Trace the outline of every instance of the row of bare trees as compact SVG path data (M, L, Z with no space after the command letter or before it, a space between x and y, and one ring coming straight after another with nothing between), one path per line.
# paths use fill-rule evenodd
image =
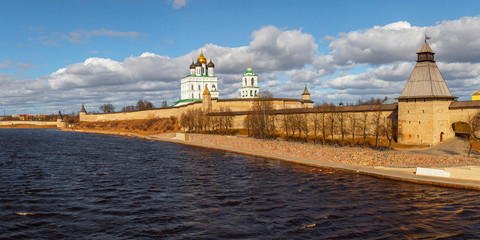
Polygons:
M244 122L244 127L247 129L249 136L260 138L268 138L275 137L282 132L286 135L287 140L292 139L295 141L308 141L312 140L314 144L319 143L325 144L328 139L331 144L335 143L335 137L341 137L338 143L344 146L348 137L351 137L350 142L351 145L366 145L366 140L367 136L375 136L375 147L379 146L379 138L384 137L388 139L390 147L396 132L396 122L390 117L385 117L379 109L373 113L363 112L343 112L343 106L338 107L333 104L324 103L308 113L305 112L306 109L288 109L284 105L283 110L274 112L274 108L267 96L263 96L253 103L252 109L247 115ZM360 138L355 142L355 136L363 136L361 143Z
M377 111L372 114L367 112L361 113L347 112L343 112L341 107L336 107L330 104L325 104L316 107L312 113L303 113L301 109L290 110L290 113L285 112L280 117L282 125L282 129L288 139L304 141L308 141L313 138L313 142L325 144L328 137L331 143L335 143L335 136L341 137L339 141L340 145L344 146L347 137L351 137L350 144L355 145L361 145L365 146L367 136L375 136L375 146L379 146L379 138L384 137L388 139L390 145L396 131L395 121L390 118L383 116L381 111ZM363 136L361 144L359 139L355 142L355 136Z
M252 136L257 138L270 139L275 136L276 124L276 118L274 114L274 106L271 100L274 97L268 92L262 92L259 98L253 101L252 106L250 110L245 118L243 125L247 130L249 136Z
M211 114L202 108L190 109L181 114L180 121L180 125L184 130L189 132L206 133L213 133L228 134L232 133L233 125L233 117L231 109L227 107L221 107L216 114Z

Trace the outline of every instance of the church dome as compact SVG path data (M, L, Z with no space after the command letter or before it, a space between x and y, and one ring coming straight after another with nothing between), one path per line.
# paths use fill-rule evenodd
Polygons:
M195 67L195 65L193 61L192 62L191 66L190 64L190 69L194 69Z
M202 65L203 64L199 61L196 61L198 62L194 65L197 67L201 67Z
M201 54L198 59L198 62L205 64L207 63L207 59L204 57L203 52L201 49Z
M215 67L215 66L211 60L210 61L207 66L207 67L211 68L209 67Z

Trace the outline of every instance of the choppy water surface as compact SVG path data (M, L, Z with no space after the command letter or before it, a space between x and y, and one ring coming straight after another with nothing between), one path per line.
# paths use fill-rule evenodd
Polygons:
M278 239L373 238L476 238L480 236L480 201L479 192L404 183L348 173L296 165L272 160L213 150L175 144L95 134L64 132L48 129L0 129L0 239L38 238L55 239Z

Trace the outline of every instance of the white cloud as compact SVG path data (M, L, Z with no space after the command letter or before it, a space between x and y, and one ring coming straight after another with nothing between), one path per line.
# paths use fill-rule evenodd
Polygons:
M221 98L231 98L238 97L241 76L248 66L248 56L250 55L253 70L258 74L262 90L267 90L273 93L275 97L286 97L299 98L306 83L314 101L352 102L361 99L386 96L397 97L401 94L415 64L416 54L423 42L425 33L431 36L430 45L436 53L437 64L453 94L464 99L468 99L472 91L477 91L480 84L480 39L480 17L466 17L457 20L441 22L434 26L421 27L402 21L380 26L340 34L336 37L323 37L321 41L330 41L330 52L320 54L314 37L300 29L296 30L281 29L274 26L266 26L252 33L250 44L246 46L230 47L207 44L182 56L174 58L148 52L119 61L103 58L89 58L82 62L69 65L42 78L34 79L19 79L11 75L0 75L2 104L8 106L16 106L20 101L30 106L48 105L41 109L66 108L76 111L83 102L89 110L97 110L99 105L109 102L120 108L126 105L133 104L139 99L148 99L160 106L163 99L171 103L179 99L180 78L188 74L191 61L199 56L201 48L206 58L215 62ZM96 31L78 31L65 37L72 42L95 36L134 37L139 35L103 30ZM13 65L9 62L0 62L0 68Z
M173 8L178 9L184 7L186 4L186 0L173 0Z
M480 51L480 17L465 17L460 19L451 21L444 21L437 25L428 27L411 26L409 22L397 22L383 26L376 26L370 29L353 31L345 34L340 34L338 38L334 39L329 46L332 50L331 56L336 64L343 65L354 63L377 65L401 61L415 61L415 52L419 49L426 34L432 38L429 42L431 47L437 54L439 60L446 61L479 61L478 54L475 54Z
M137 37L141 34L138 32L122 32L104 29L99 29L97 30L92 30L88 31L82 30L78 30L74 32L70 32L69 36L65 34L61 34L61 38L69 41L73 43L79 43L83 42L85 38L90 38L94 36L99 36L118 37L126 39L132 39Z

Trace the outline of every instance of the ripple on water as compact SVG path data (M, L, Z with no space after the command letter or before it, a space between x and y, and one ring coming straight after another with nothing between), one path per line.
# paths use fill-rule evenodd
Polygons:
M477 192L404 183L343 172L297 165L255 157L175 144L94 134L63 132L50 129L0 129L0 140L2 147L0 157L0 239L36 238L57 239L73 238L94 239L199 239L244 239L405 238L478 238L480 226L480 199Z

